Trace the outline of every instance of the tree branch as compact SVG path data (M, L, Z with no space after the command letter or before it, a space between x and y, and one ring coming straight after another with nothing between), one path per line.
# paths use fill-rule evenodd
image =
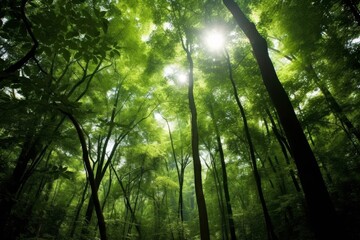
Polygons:
M26 16L25 11L25 7L28 0L22 0L21 5L21 18L25 25L27 31L31 38L33 42L33 45L29 52L22 58L0 73L0 80L2 80L21 68L24 65L33 57L35 56L35 53L39 45L39 44L32 31L30 22Z

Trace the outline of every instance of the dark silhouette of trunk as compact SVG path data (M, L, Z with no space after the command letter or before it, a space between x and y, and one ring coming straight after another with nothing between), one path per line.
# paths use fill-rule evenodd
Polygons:
M120 90L121 82L117 88L116 96L113 107L109 121L109 127L107 132L106 137L98 137L97 146L98 146L97 153L97 166L94 181L97 189L98 189L105 174L114 155L116 149L120 142L116 141L115 142L108 157L106 155L107 148L114 128L115 126L114 121L116 116L119 97L120 95ZM91 221L94 209L94 202L90 196L85 215L85 222L83 227L81 233L84 239L87 238L89 228L88 228ZM95 165L92 167L95 168Z
M307 203L309 220L314 232L318 239L343 239L344 235L340 235L340 223L338 223L335 211L323 179L320 170L313 153L309 145L289 99L285 91L278 78L273 65L269 57L266 40L260 35L253 23L249 21L236 3L232 0L223 0L223 2L234 17L237 23L248 38L252 46L253 52L259 66L264 84L277 111L286 136L289 142L297 168Z
M6 239L11 236L7 235L12 233L6 229L8 222L12 209L16 202L17 195L21 187L24 182L24 177L26 172L28 168L29 163L36 158L38 152L35 147L37 143L37 139L32 136L26 138L24 143L20 154L16 162L15 168L12 174L9 179L2 184L1 188L0 211L0 233L1 239Z
M129 197L121 179L118 175L113 165L111 163L111 168L115 174L116 178L117 179L122 191L124 197L127 210L130 211L131 217L131 222L134 222L135 226L136 229L139 235L139 239L141 239L141 231L139 223L138 223L136 218L135 211L132 207L131 204Z
M289 172L294 185L296 190L298 191L296 192L300 192L301 190L300 185L299 185L297 180L296 177L295 173L293 169L290 169Z
M202 182L201 163L199 153L199 141L197 121L197 112L194 97L193 90L194 86L193 67L193 60L191 55L190 48L189 44L185 44L181 38L183 49L186 53L189 66L189 72L188 79L189 77L188 89L188 93L189 107L191 114L191 141L193 162L194 174L195 192L197 201L199 218L200 231L200 235L202 240L209 240L210 236L207 211L206 207L205 198L203 192Z
M183 191L182 193L183 187L183 173L181 165L180 168L178 162L176 155L173 139L171 130L167 119L163 117L163 118L166 122L168 130L171 146L173 158L174 160L177 172L179 185L179 190L178 209L178 217L179 217L181 222L183 222L183 195L182 197Z
M172 153L175 164L178 177L179 188L178 209L178 218L180 219L181 223L180 233L179 234L181 239L185 239L184 232L183 224L184 220L184 216L183 197L183 189L184 177L185 169L187 166L189 162L189 157L184 157L181 151L180 162L177 158L174 145L171 129L167 119L163 117L163 118L166 122L168 130L171 145Z
M268 108L265 109L265 110L270 120L274 134L280 146L282 151L285 158L285 160L288 165L290 164L290 160L287 153L288 151L292 157L292 154L291 149L286 139L281 133L276 124Z
M93 202L98 221L99 230L100 234L101 240L105 240L107 239L106 232L106 227L105 222L100 203L97 192L98 192L98 188L95 182L95 179L93 171L91 166L86 142L83 131L82 130L79 123L77 121L71 114L64 112L63 112L72 122L76 130L81 144L83 155L83 159L86 169L88 176L88 180L92 191L91 198Z
M252 141L250 133L248 126L246 115L243 107L238 96L238 94L235 82L233 78L232 68L228 52L225 50L227 64L229 73L229 77L232 85L235 99L240 111L243 122L246 139L249 146L250 156L253 169L254 176L263 212L266 225L267 233L269 240L276 240L278 239L275 233L269 213L267 207L265 199L263 194L260 175L258 171L256 160L254 147ZM273 185L272 183L271 181L271 185Z
M345 130L350 136L349 135L350 139L352 134L356 137L358 142L360 142L360 132L352 123L347 117L343 111L342 107L339 104L325 85L318 76L315 70L311 64L309 64L306 68L307 71L314 81L317 87L320 89L324 96L329 106L329 107L337 118L339 119L343 126L345 126Z
M75 233L76 227L78 223L78 221L82 207L84 203L88 187L88 179L85 184L85 186L80 200L77 206L73 222L71 227L70 234L69 234L71 238L73 238Z
M290 159L288 153L289 152L292 157L292 155L291 150L288 144L286 139L282 136L278 129L276 124L268 108L264 109L269 117L272 127L272 129L280 146L287 165L290 165ZM298 193L299 192L301 191L299 184L296 178L295 173L293 169L290 169L289 172L290 175L294 185L294 186Z
M131 216L131 223L136 223L135 214L135 213L137 209L140 192L141 186L141 181L143 176L144 170L143 166L142 168L141 166L140 173L140 174L137 179L138 179L136 193L135 200L133 201L134 203L134 205L132 209L133 213ZM127 232L127 236L128 236L132 233L131 232L133 226L134 225L130 224ZM140 225L135 225L138 227L137 230L139 234L139 238L141 239ZM142 167L144 164L144 162L145 158L144 158L141 165Z
M102 210L104 210L108 197L109 197L112 184L112 172L110 171L109 173L108 188L105 194L104 199L102 205Z
M211 147L205 144L208 151L210 155L211 161L211 166L210 166L205 162L207 161L204 162L207 167L210 172L211 170L214 179L214 183L217 197L218 201L218 204L221 217L221 223L222 239L228 240L229 238L227 220L226 221L224 202L223 191L221 186L221 182L219 176L216 164L214 155L211 151Z
M236 240L235 226L233 218L232 210L229 191L228 187L228 183L226 167L224 154L220 136L220 133L217 125L215 119L213 108L211 101L209 103L210 116L211 116L215 131L216 135L217 146L218 148L221 166L222 176L223 187L227 212L227 219L229 227L230 232L230 236L232 240Z
M0 196L5 196L0 199L0 221L0 235L1 239L5 239L2 234L12 234L5 229L11 213L12 209L16 203L19 194L22 188L26 183L28 179L34 171L48 149L52 142L52 139L45 144L40 143L44 140L40 137L44 134L44 128L37 132L29 132L25 139L19 156L16 162L16 165L9 179L4 182L0 188ZM81 82L87 78L89 84L96 73L104 68L99 70L101 62L99 63L91 75L87 75L85 70ZM46 129L46 134L52 136L57 133L66 118L63 116L50 135L48 129ZM80 100L87 90L87 88L76 98L76 102ZM51 122L57 121L57 115L53 115L51 118ZM72 88L72 92L81 85L79 83ZM22 1L22 4L26 4L27 1ZM70 97L71 93L67 96Z
M25 56L24 56L16 62L1 72L0 73L0 81L14 73L26 64L30 59L34 57L39 44L32 31L30 22L26 16L25 12L25 8L28 1L29 0L23 0L21 1L20 10L20 17L24 24L27 32L30 36L32 40L33 44L31 48Z

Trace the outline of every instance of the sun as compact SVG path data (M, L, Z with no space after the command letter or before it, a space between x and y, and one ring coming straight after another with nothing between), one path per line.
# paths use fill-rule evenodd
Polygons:
M179 73L177 76L178 82L181 84L183 84L187 82L188 81L188 77L187 74L183 73Z
M206 46L207 46L210 51L219 51L223 49L225 44L225 40L224 35L220 30L216 29L214 29L207 31L205 34L205 38L204 38Z

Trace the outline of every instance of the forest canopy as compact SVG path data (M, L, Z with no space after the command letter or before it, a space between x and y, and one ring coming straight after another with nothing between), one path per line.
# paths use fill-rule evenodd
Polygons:
M360 45L360 4L358 0L297 1L199 0L145 0L141 1L95 0L2 0L0 4L0 239L8 240L43 239L156 239L291 240L360 239Z

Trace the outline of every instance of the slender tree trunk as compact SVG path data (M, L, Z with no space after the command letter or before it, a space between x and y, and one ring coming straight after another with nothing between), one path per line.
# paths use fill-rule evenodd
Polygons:
M243 107L238 96L238 94L235 82L233 78L232 69L230 59L228 54L226 50L225 50L228 69L229 73L229 77L233 88L235 98L241 114L242 120L243 118L244 129L246 137L249 147L251 160L253 168L253 171L258 192L263 212L267 230L268 240L276 240L278 239L275 233L269 213L267 207L265 199L263 194L260 175L258 171L256 160L254 147L252 141L250 133L248 126L246 115ZM271 181L271 185L273 185L272 183Z
M91 165L88 152L85 138L82 130L78 122L77 121L71 114L63 112L63 113L69 117L73 124L76 129L81 144L83 155L83 160L88 174L88 178L92 192L91 197L93 201L98 220L99 229L101 240L105 240L107 239L106 230L105 220L102 212L100 202L97 194L98 190L97 185L96 186L94 175Z
M77 224L77 222L79 218L82 207L84 203L88 187L88 180L86 180L85 186L80 200L79 200L73 222L71 228L70 235L71 239L74 236Z
M182 225L184 220L183 217L183 184L184 172L183 159L181 161L180 167L177 159L174 144L172 134L168 121L163 116L163 118L166 122L168 130L171 146L173 158L174 160L177 172L179 185L179 190L178 209L178 216L180 219ZM182 237L183 235L183 230L181 235Z
M202 182L201 163L199 153L199 141L197 121L197 112L194 98L193 89L194 85L193 68L193 60L190 51L187 47L183 46L184 50L186 51L188 64L189 64L189 81L188 92L189 106L191 114L191 139L193 162L194 174L195 190L198 208L201 240L209 240L210 236L207 211L206 207L205 198L203 192Z
M111 170L109 173L109 183L108 183L109 185L107 190L106 191L102 205L102 210L104 210L108 197L109 197L112 184L112 179Z
M131 219L131 223L134 222L135 226L136 229L139 235L139 239L141 239L141 231L140 226L137 221L135 213L135 209L134 211L131 205L131 203L125 188L124 187L123 183L121 179L118 175L115 169L111 163L111 167L121 188L123 193L126 207L127 210L130 211Z
M37 152L35 148L37 140L33 137L27 137L23 145L21 152L16 162L16 165L10 178L2 184L1 188L0 197L0 235L2 239L6 239L10 232L6 230L9 218L13 207L16 203L16 196L20 189L23 183L24 176L28 168L28 165L31 160L36 158Z
M290 160L287 153L288 151L292 157L293 155L291 149L287 141L284 137L280 132L268 108L265 109L265 110L270 120L272 127L272 129L279 144L283 153L285 160L288 165L290 164Z
M316 73L315 70L311 64L309 64L306 68L308 74L312 76L316 85L320 89L324 96L330 108L336 117L341 121L344 126L346 126L348 132L356 137L358 142L360 142L360 132L352 123L347 117L343 111L342 107L341 107L328 89L322 82L321 80Z
M318 239L342 239L344 235L340 235L340 225L337 221L337 217L318 165L311 149L308 143L289 99L285 91L278 78L273 65L269 57L266 40L260 35L253 23L249 21L236 3L232 0L223 0L225 5L233 15L237 23L248 38L252 46L254 55L258 63L264 84L277 111L294 156L295 161L303 188L308 208L309 217L310 223Z
M286 139L281 135L269 110L266 107L266 111L268 115L272 125L272 129L280 146L287 165L290 165L290 159L288 153L289 152L292 157L292 155L291 150L287 143ZM290 169L289 172L290 175L294 185L294 186L298 193L299 191L300 193L301 189L296 178L294 170Z
M211 116L215 131L216 135L216 139L219 152L221 166L223 186L226 204L227 214L227 218L229 226L230 234L232 240L236 240L235 226L233 217L231 204L229 191L228 187L228 183L226 167L224 154L220 136L220 133L217 125L215 119L212 103L210 101L209 105L210 115Z
M206 146L211 158L211 167L205 162L206 165L209 170L211 170L214 179L214 183L217 197L218 201L219 209L221 217L221 221L222 239L228 240L229 239L228 226L228 222L225 215L225 206L224 201L223 190L221 185L221 181L219 176L216 164L215 157L212 153L211 151L211 147L207 146Z

